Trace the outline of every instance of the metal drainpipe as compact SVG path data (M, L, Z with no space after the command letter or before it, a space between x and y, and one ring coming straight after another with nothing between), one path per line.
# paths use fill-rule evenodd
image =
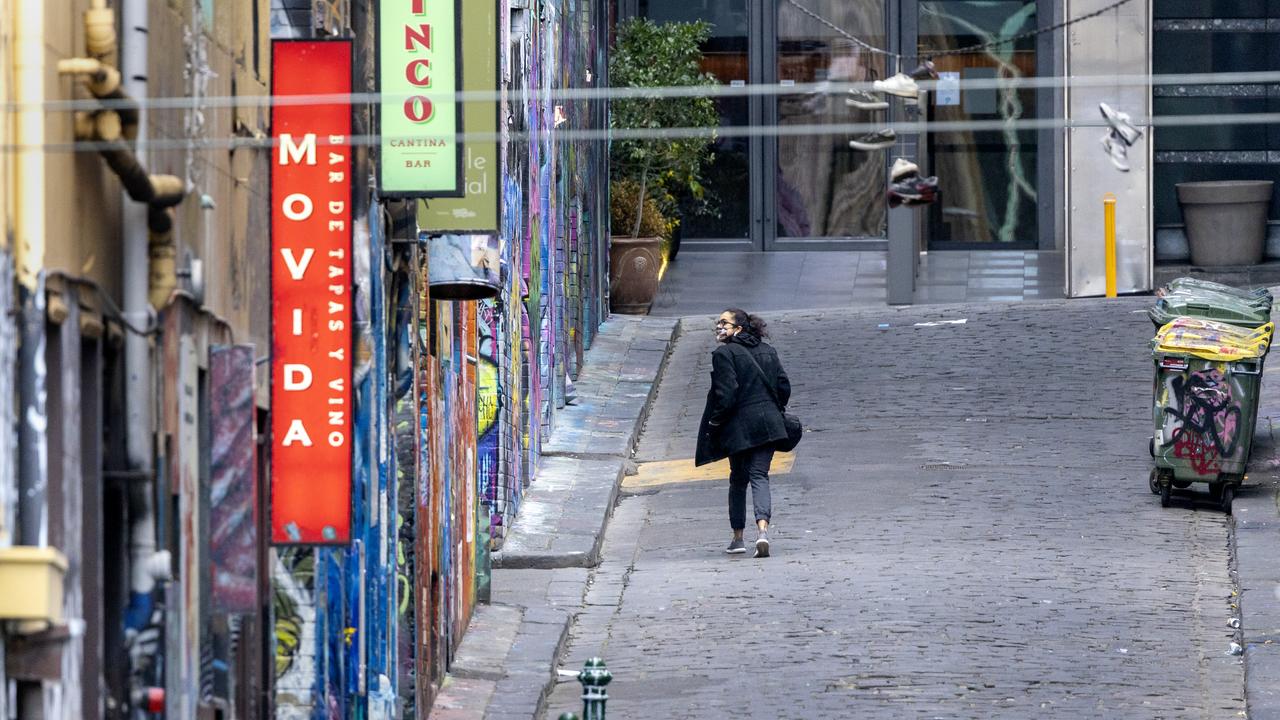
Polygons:
M14 221L17 274L21 307L21 346L19 360L19 497L18 544L42 547L48 544L46 396L44 265L45 255L45 212L44 119L43 110L45 74L44 53L44 4L19 1L14 3L15 53L15 95L21 107L15 127L18 150L15 190Z
M130 538L131 594L148 595L155 587L155 575L149 566L156 549L154 458L153 453L154 378L149 338L126 332L125 345L125 399L127 456L130 468L145 474L148 479L136 486L130 500ZM134 201L122 190L123 298L125 318L135 327L149 326L152 314L148 302L149 254L148 250L147 205ZM120 54L124 92L139 102L137 135L134 153L145 165L145 142L148 113L145 102L148 95L148 13L146 0L122 0L120 7L123 33Z

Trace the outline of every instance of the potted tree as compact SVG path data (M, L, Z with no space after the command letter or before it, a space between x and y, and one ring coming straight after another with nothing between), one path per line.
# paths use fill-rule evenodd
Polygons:
M610 126L617 134L610 146L610 202L611 210L610 285L611 308L617 313L646 313L655 295L662 265L662 243L668 242L678 221L674 216L678 196L702 197L701 173L711 157L712 136L697 131L718 126L718 115L711 97L691 97L664 93L661 89L716 85L715 78L700 70L700 46L709 36L711 26L707 22L657 24L643 17L620 22L610 60L610 81L614 88L653 88L653 92L619 97L610 102Z

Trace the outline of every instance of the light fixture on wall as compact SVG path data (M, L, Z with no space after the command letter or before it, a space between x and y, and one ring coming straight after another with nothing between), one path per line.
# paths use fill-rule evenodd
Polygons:
M186 286L184 290L200 305L204 305L205 295L205 280L203 268L203 260L197 257L191 252L187 250L185 267L175 270L176 277L184 281Z

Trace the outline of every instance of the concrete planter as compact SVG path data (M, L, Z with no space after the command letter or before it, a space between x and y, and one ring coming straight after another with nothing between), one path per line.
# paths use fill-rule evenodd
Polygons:
M614 236L610 240L610 304L612 312L624 314L646 314L656 294L661 266L661 237L635 238Z
M1186 225L1192 265L1206 267L1255 265L1262 260L1265 243L1267 214L1273 186L1273 181L1209 181L1176 184L1176 189Z

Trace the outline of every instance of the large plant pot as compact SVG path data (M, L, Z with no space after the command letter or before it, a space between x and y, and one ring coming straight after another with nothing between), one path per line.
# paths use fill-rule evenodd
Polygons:
M661 238L656 237L646 238L612 237L610 244L610 304L612 312L624 314L646 314L657 292L661 262Z
M1180 183L1175 186L1185 222L1192 264L1205 267L1254 265L1262 260L1265 241L1267 213L1273 186L1273 181L1209 181Z

